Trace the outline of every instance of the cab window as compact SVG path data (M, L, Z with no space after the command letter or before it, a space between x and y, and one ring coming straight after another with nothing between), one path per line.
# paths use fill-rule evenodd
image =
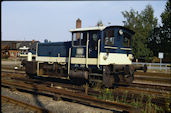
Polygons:
M75 32L77 33L72 33L72 42L73 46L85 46L87 41L87 32Z
M107 45L114 45L114 29L108 29L104 31L104 44Z
M90 42L90 48L93 50L97 50L97 45L98 47L97 43L98 45L98 33L97 32L93 32L92 34L91 32L90 40L91 44Z
M126 47L130 47L131 45L131 35L129 35L129 34L125 32L123 35L123 46Z

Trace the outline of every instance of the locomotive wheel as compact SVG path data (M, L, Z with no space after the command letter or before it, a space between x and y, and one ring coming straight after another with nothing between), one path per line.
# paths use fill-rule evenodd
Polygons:
M83 79L71 78L70 79L72 83L72 84L81 85L86 83L86 80Z
M133 76L131 75L127 77L124 77L124 82L129 85L133 82Z
M119 75L120 82L119 83L119 84L126 85L130 85L134 79L132 75Z
M105 87L109 87L108 88L113 86L114 80L113 76L109 75L104 75L103 78L103 83Z
M111 88L114 82L114 78L111 74L110 76L110 68L107 66L104 67L103 80L103 84L104 86L109 88L110 86Z
M36 75L28 73L26 73L26 77L30 79L33 79Z
M122 78L124 83L128 85L129 85L133 82L134 78L134 73L133 69L130 68L133 68L127 65L124 69L125 73L125 75L121 77L124 77Z

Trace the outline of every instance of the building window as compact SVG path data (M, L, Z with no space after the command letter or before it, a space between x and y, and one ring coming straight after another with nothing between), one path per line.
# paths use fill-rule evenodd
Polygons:
M17 51L17 58L20 54L19 51L18 53Z
M11 52L11 56L14 56L14 54L15 53Z

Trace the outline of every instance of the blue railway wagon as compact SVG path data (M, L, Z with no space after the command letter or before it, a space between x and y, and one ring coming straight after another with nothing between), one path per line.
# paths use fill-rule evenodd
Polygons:
M71 41L67 41L69 42L61 42L47 43L40 43L38 46L38 53L37 51L38 55L39 56L54 57L68 57L69 49L71 46Z

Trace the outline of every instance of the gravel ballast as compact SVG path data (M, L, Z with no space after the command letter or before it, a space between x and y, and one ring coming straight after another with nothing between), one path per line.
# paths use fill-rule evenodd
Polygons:
M50 97L39 95L32 94L24 92L17 91L11 91L10 89L1 87L1 95L7 96L14 99L25 102L26 103L40 107L44 108L52 112L53 113L114 113L111 111L102 109L91 107L84 105L76 103L60 100L61 101L56 101L54 100ZM9 113L10 110L10 113L17 113L14 109L14 107L7 107L7 103L3 103L2 101L1 106L1 108L3 113ZM23 113L27 113L30 111L26 111ZM19 109L22 109L20 106ZM11 106L10 104L9 106ZM31 111L29 112L31 113Z

